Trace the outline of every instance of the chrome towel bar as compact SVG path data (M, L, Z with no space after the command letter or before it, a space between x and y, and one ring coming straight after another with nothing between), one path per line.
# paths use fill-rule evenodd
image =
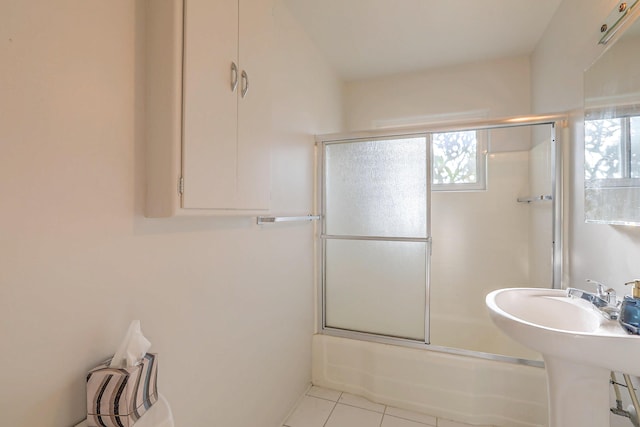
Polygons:
M553 197L550 195L538 195L540 196L528 197L519 198L518 197L517 202L522 203L529 203L545 201L552 201Z
M309 215L305 216L257 216L257 225L270 224L280 222L296 222L318 220L322 219L320 215Z

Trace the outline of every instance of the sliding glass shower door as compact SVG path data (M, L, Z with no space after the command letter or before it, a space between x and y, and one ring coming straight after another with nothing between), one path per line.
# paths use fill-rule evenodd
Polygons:
M558 122L542 117L531 121L510 119L477 127L467 126L439 129L383 130L345 136L328 135L317 140L321 143L322 247L321 260L321 331L333 335L428 348L433 350L535 364L540 357L499 332L486 312L485 297L492 290L509 287L559 287L562 267L562 145L556 141Z
M324 142L323 232L322 236L324 256L323 287L323 328L353 331L428 343L428 287L430 244L429 204L430 196L429 145L427 135L408 136L377 139L360 139Z

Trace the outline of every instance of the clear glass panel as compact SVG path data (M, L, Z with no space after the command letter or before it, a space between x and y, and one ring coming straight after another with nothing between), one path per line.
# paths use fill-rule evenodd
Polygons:
M614 119L585 120L585 180L600 179L623 178L623 159L622 128L622 119L618 118Z
M427 138L422 136L397 139L358 141L327 145L325 152L325 202L326 234L335 235L400 237L427 237Z
M330 327L423 341L425 337L427 243L405 242L334 240L326 240L325 289L325 314L326 326Z
M433 184L466 184L478 182L477 165L477 142L476 131L462 131L458 132L438 133L432 134L432 140Z
M526 204L517 202L517 198L553 194L553 133L550 124L533 127L506 128L492 133L487 163L488 179L487 191L473 192L433 192L431 198L431 230L434 244L430 267L429 341L432 345L528 359L541 359L539 354L524 347L502 333L490 319L485 303L485 296L494 289L517 287L551 287L553 278L552 260L553 224L553 203L548 201Z

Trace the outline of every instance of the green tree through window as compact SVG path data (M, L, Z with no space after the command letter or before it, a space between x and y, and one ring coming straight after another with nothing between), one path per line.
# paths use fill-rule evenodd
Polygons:
M589 120L585 121L585 179L589 180L595 179L622 178L622 156L624 147L621 143L622 119L616 119Z
M618 179L640 178L640 117L636 116L607 119L585 120L585 180Z
M455 184L479 184L479 174L482 172L479 167L478 139L476 131L462 131L458 132L436 133L432 134L432 181L434 186ZM462 185L460 189L465 188Z

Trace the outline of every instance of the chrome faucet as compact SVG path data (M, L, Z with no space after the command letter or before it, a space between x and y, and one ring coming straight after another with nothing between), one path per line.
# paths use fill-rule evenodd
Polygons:
M620 313L620 302L617 301L616 293L614 289L610 288L607 289L605 285L599 282L589 279L586 281L596 285L596 294L575 288L567 288L567 296L584 299L589 302L594 306L609 320L617 320Z

